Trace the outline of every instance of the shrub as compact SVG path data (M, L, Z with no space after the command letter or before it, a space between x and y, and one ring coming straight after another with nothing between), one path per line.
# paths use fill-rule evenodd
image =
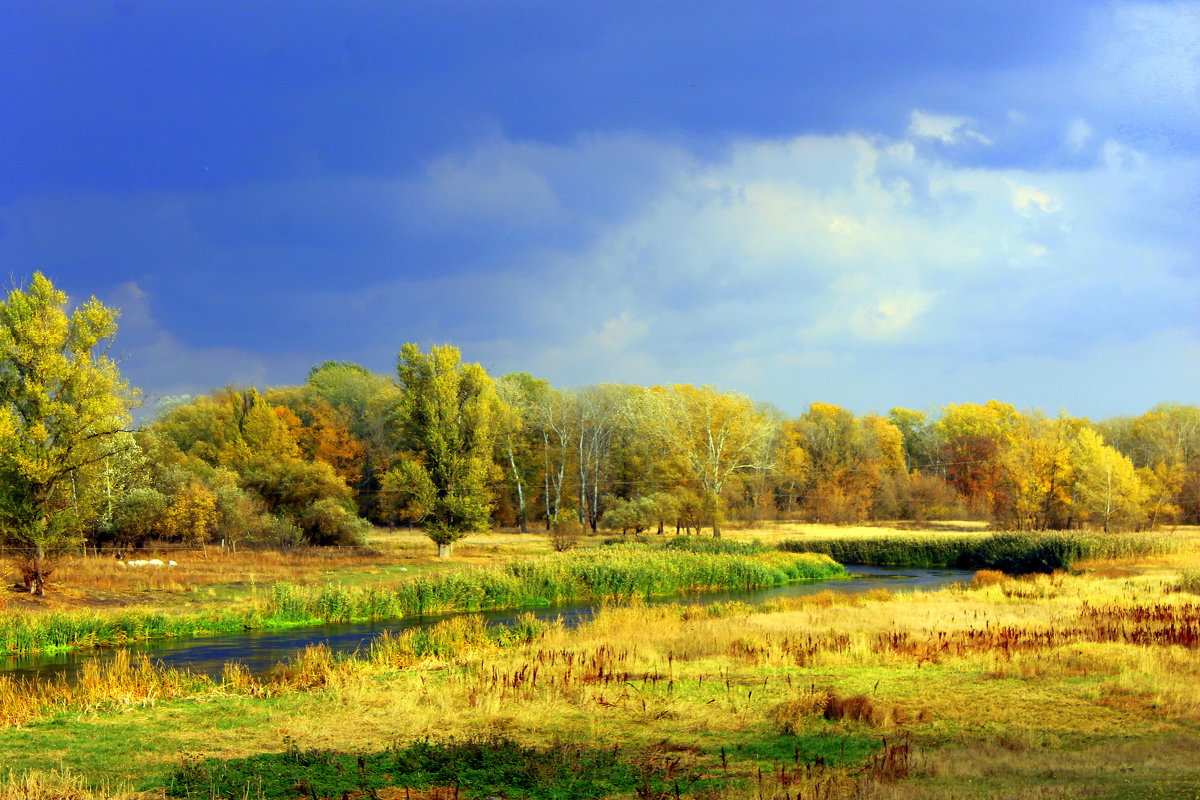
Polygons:
M553 522L549 534L551 547L556 552L565 552L577 546L579 538L583 531L583 527L579 520L573 516L560 514Z
M322 545L346 545L359 546L365 543L365 536L368 523L360 519L342 502L328 497L315 502L298 516L297 522L309 544Z
M169 499L154 488L138 488L132 490L119 501L115 510L113 523L118 541L127 546L140 544L154 535L169 505Z

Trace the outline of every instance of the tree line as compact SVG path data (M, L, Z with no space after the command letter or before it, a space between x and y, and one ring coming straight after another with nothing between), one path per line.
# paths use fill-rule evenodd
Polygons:
M523 372L491 377L481 365L463 363L456 347L403 345L394 375L380 375L352 362L329 361L311 368L302 386L233 388L161 402L150 423L134 428L129 411L138 401L106 351L116 331L116 312L93 299L71 311L66 296L38 273L27 289L13 289L0 308L0 526L5 544L27 552L24 573L34 589L55 553L82 542L134 547L151 541L196 544L220 540L278 545L359 543L370 524L419 524L445 555L462 535L494 526L528 529L710 532L719 536L723 523L789 519L846 524L875 520L980 519L1011 530L1097 528L1112 531L1200 521L1200 406L1161 404L1141 415L1099 421L1021 410L1000 401L948 405L932 413L894 407L887 415L861 414L818 401L797 417L716 387L605 385L563 389Z

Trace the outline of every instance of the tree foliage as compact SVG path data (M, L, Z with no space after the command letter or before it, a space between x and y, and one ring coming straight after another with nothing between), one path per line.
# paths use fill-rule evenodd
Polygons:
M403 393L399 409L404 443L411 455L386 475L383 488L397 497L400 507L421 523L427 535L439 546L439 555L449 555L451 544L471 532L487 528L491 506L488 484L492 472L497 400L494 385L481 365L462 363L459 350L451 346L433 346L427 355L414 344L405 344L400 352L398 374Z
M117 313L93 298L70 311L67 296L38 272L27 289L14 288L0 306L0 534L7 544L24 550L24 572L29 590L41 593L54 558L79 544L97 514L97 485L106 462L134 444L125 433L131 422L128 410L135 398L106 349L116 331Z

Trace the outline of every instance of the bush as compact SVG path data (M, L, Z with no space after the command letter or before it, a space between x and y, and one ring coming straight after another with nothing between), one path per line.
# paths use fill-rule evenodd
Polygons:
M298 516L297 522L308 543L316 545L341 545L360 546L364 544L368 523L360 519L343 503L329 497L315 502Z
M1193 594L1200 595L1200 570L1183 570L1181 573L1178 588L1179 591Z
M151 488L138 488L132 490L119 501L115 510L113 522L118 541L125 546L139 545L154 535L169 505L169 499L160 492Z
M293 522L284 515L271 518L263 532L262 543L282 547L295 547L304 544L305 540L304 532Z
M556 552L566 552L579 544L579 538L583 532L583 527L579 520L573 516L560 514L553 522L549 533L549 537L552 549Z

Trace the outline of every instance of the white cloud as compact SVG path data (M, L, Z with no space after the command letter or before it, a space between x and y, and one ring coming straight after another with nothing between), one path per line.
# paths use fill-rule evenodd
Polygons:
M1090 124L1086 120L1079 118L1074 118L1068 127L1064 139L1071 150L1076 153L1080 152L1091 139L1093 135L1093 130Z
M969 117L929 113L919 110L913 110L908 131L912 137L936 140L949 145L961 143L964 139L970 139L985 145L991 145L992 141L972 127L976 122Z
M606 350L620 352L635 344L649 332L649 326L645 323L633 318L631 312L625 311L619 315L604 322L599 331L593 334L594 341Z
M1041 357L1068 374L1072 357L1094 337L1117 329L1148 343L1156 326L1178 325L1189 300L1200 298L1195 274L1185 267L1196 246L1160 241L1162 193L1178 184L1152 176L1172 176L1192 186L1198 165L1160 164L1148 158L1126 170L1029 171L1010 168L957 167L917 154L908 142L847 135L738 142L706 160L678 154L633 212L601 226L570 252L543 253L512 268L513 302L524 302L538 332L494 345L482 339L474 343L505 369L530 369L558 381L714 382L796 409L795 395L827 397L853 402L865 396L890 399L892 388L871 383L869 374L905 363L907 376L940 402L951 398L936 389L941 375L961 361L1004 362L1010 379L1042 374ZM1065 392L1049 406L1075 403L1086 414L1086 397ZM808 372L823 374L821 387L791 386ZM577 180L586 184L589 164L580 150Z
M1093 413L1103 354L1178 365L1183 342L1200 340L1193 311L1200 303L1197 241L1189 204L1200 186L1200 159L1163 157L1111 138L1098 147L1098 163L1061 170L959 165L918 145L932 133L969 139L970 120L955 116L951 123L895 139L855 134L741 140L705 150L654 137L590 136L555 145L492 139L462 154L443 154L410 181L319 181L307 186L254 187L198 201L185 195L83 205L97 211L97 229L120 224L132 230L167 212L152 255L183 270L204 261L250 264L263 244L251 235L218 241L204 233L203 213L219 204L254 213L272 197L328 197L327 206L389 209L371 224L415 228L435 218L432 248L488 226L521 227L497 237L508 248L419 278L406 269L394 281L346 279L339 288L298 286L265 301L303 322L307 355L265 356L183 340L157 323L142 284L128 283L107 300L126 309L117 348L127 351L131 378L164 394L203 391L228 382L253 383L298 379L310 364L328 357L351 358L388 372L401 342L452 342L493 371L528 370L563 385L608 381L714 383L796 411L815 398L867 409L874 403L928 404L963 399L972 382L1005 399ZM0 258L43 247L33 211L4 209L10 234L0 241ZM1154 385L1119 390L1182 399L1200 370L1163 374ZM402 240L382 237L371 227L369 258L388 265L406 256ZM1077 380L1040 395L1028 384L1054 372ZM510 187L532 203L533 211L506 210L500 200ZM326 257L306 240L290 247L300 260ZM67 257L84 259L93 241L71 241ZM994 365L1012 391L998 391L987 376ZM547 245L543 226L567 233ZM1102 337L1117 338L1105 350L1092 345Z
M551 224L561 220L563 212L554 189L547 177L522 161L519 153L496 153L489 148L484 148L464 157L449 156L438 159L427 168L424 180L413 189L413 201L424 206L422 210L436 216L456 220L479 218L523 226Z
M1098 15L1090 33L1092 85L1117 108L1153 109L1154 116L1168 115L1173 121L1189 121L1193 129L1200 106L1200 2L1160 3L1138 2L1117 4L1110 14Z
M852 328L859 337L865 340L893 340L901 337L913 326L919 316L929 309L932 304L933 296L927 292L893 292L880 299L856 310L852 318Z
M1146 156L1134 148L1112 139L1108 139L1100 149L1100 162L1111 170L1139 170L1146 165Z
M1031 216L1039 211L1043 213L1052 213L1061 209L1061 204L1058 200L1039 188L1027 185L1012 185L1012 207L1018 213L1027 217Z

